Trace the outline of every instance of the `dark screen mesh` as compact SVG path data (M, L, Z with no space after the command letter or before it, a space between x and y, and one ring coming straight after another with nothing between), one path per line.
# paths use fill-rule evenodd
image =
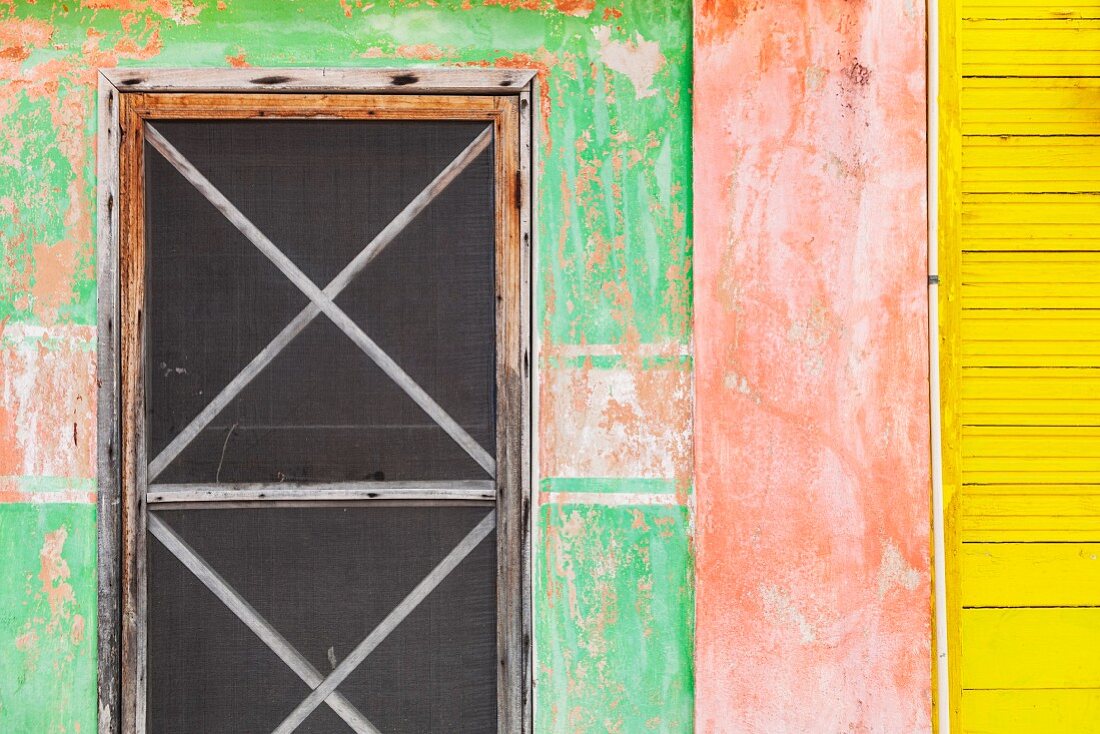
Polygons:
M322 289L412 199L485 128L485 123L285 121L156 122L155 127ZM325 316L321 315L156 479L161 482L319 481L484 478L486 473ZM303 295L150 146L145 150L148 269L148 436L151 459L308 303ZM492 148L486 151L335 299L338 305L492 455L495 447L494 192Z
M359 506L347 508L276 508L185 510L156 513L325 676L360 642L488 512L486 507ZM149 730L156 734L271 731L309 694L309 688L155 538L149 538ZM364 662L337 690L384 734L484 733L496 731L495 534L490 534ZM324 704L297 731L318 734L352 731Z

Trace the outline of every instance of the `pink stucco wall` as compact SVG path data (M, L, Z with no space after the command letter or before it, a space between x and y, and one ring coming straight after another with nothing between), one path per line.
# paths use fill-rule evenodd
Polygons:
M698 732L879 732L898 734L930 731L929 451L926 260L925 5L907 0L696 0L695 104L695 284L697 547L696 715Z

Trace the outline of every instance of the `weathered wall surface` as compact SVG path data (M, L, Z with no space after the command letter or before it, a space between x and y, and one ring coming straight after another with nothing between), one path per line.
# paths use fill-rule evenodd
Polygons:
M926 313L924 5L911 1L699 0L696 10L695 145L695 275L697 556L697 729L709 733L918 732L930 730L929 473Z
M543 71L537 325L541 341L540 503L536 558L537 729L542 732L691 731L692 721L693 574L687 504L691 488L690 52L691 10L688 0L305 0L275 3L268 0L7 0L0 7L0 473L0 732L90 732L95 730L95 494L94 67L115 65L228 66L462 64L534 67Z

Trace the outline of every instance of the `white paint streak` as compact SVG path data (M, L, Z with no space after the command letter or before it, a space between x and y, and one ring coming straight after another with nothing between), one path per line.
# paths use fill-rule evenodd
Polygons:
M886 540L883 544L883 555L877 578L879 599L883 599L890 590L899 587L911 591L917 588L921 580L921 573L907 563L893 540Z
M798 608L789 594L774 585L763 585L758 589L762 601L765 615L775 624L793 627L798 630L801 642L809 645L817 640L815 631L805 616Z
M657 42L645 40L640 34L636 34L634 40L620 41L611 39L612 26L597 26L592 30L600 47L599 59L609 68L628 77L634 86L637 100L653 96L658 92L652 85L655 75L663 65L665 60L661 53Z
M613 507L653 505L666 506L675 506L681 504L676 494L670 493L601 492L542 492L540 496L541 504L564 504L609 506Z

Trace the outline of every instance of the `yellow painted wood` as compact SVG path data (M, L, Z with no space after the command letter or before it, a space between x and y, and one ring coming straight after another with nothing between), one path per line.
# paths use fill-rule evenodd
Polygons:
M988 366L1001 368L1037 366L1094 367L1100 364L1100 312L1089 310L1045 310L1031 309L1003 310L968 310L962 315L956 336L962 340L960 356L964 368Z
M1100 74L1100 20L981 20L964 22L962 38L962 66L964 76L1085 77Z
M1025 135L1096 135L1100 129L1100 79L1088 78L1037 79L1033 78L963 78L961 82L961 131L963 135L994 135L998 136Z
M1100 252L1018 252L969 252L964 255L961 266L962 304L963 309L1100 309Z
M1047 606L1100 606L1100 543L1065 543L1003 542L999 543L965 543L961 555L961 570L963 577L961 602L966 607ZM1100 497L1078 498L1073 499L1092 503L1092 509L1100 519Z
M941 96L940 207L940 326L944 465L953 730L971 732L1100 732L1100 450L1100 0L1064 3L1039 0L961 0L941 6L941 81L951 91Z
M1074 608L1060 607L1055 608L971 608L962 610L962 685L963 689L1048 688L1100 688L1100 607Z
M941 408L942 485L944 513L945 566L947 650L934 649L937 658L946 651L949 700L940 700L939 668L933 665L933 727L937 732L941 709L946 709L952 731L960 731L961 632L958 552L961 545L959 524L956 520L961 487L960 455L961 425L956 403L951 397L957 394L960 377L960 341L961 304L959 279L960 263L962 168L961 68L958 50L961 24L958 0L942 0L939 5L939 83L937 93L938 111L938 192L930 192L937 197L937 255L940 284L936 290L938 312Z
M1100 485L1051 483L1051 474L1041 474L1038 481L1009 484L964 485L959 495L957 519L961 543L1035 543L1100 542ZM970 584L970 578L964 574L962 584ZM1042 605L1042 601L1032 601L1031 605ZM1020 592L1026 594L1026 586Z
M964 379L960 389L961 408L964 424L972 426L987 425L1028 427L1039 426L1100 426L1100 370L1077 370L1058 367L1003 368L964 368Z
M962 695L965 711L962 730L963 734L1100 734L1100 689L1064 689L1060 690L982 690L964 691Z
M1100 251L1100 195L1026 194L962 194L961 246L964 252L979 251ZM1100 107L1096 112L1100 119Z
M1066 484L1100 484L1100 428L1064 426L964 426L962 430L962 482L968 485L997 484L1036 484L1044 482Z
M1100 137L1048 137L1026 136L991 137L971 136L966 139L962 152L962 183L964 193L1023 193L1060 192L1079 193L1100 191Z

